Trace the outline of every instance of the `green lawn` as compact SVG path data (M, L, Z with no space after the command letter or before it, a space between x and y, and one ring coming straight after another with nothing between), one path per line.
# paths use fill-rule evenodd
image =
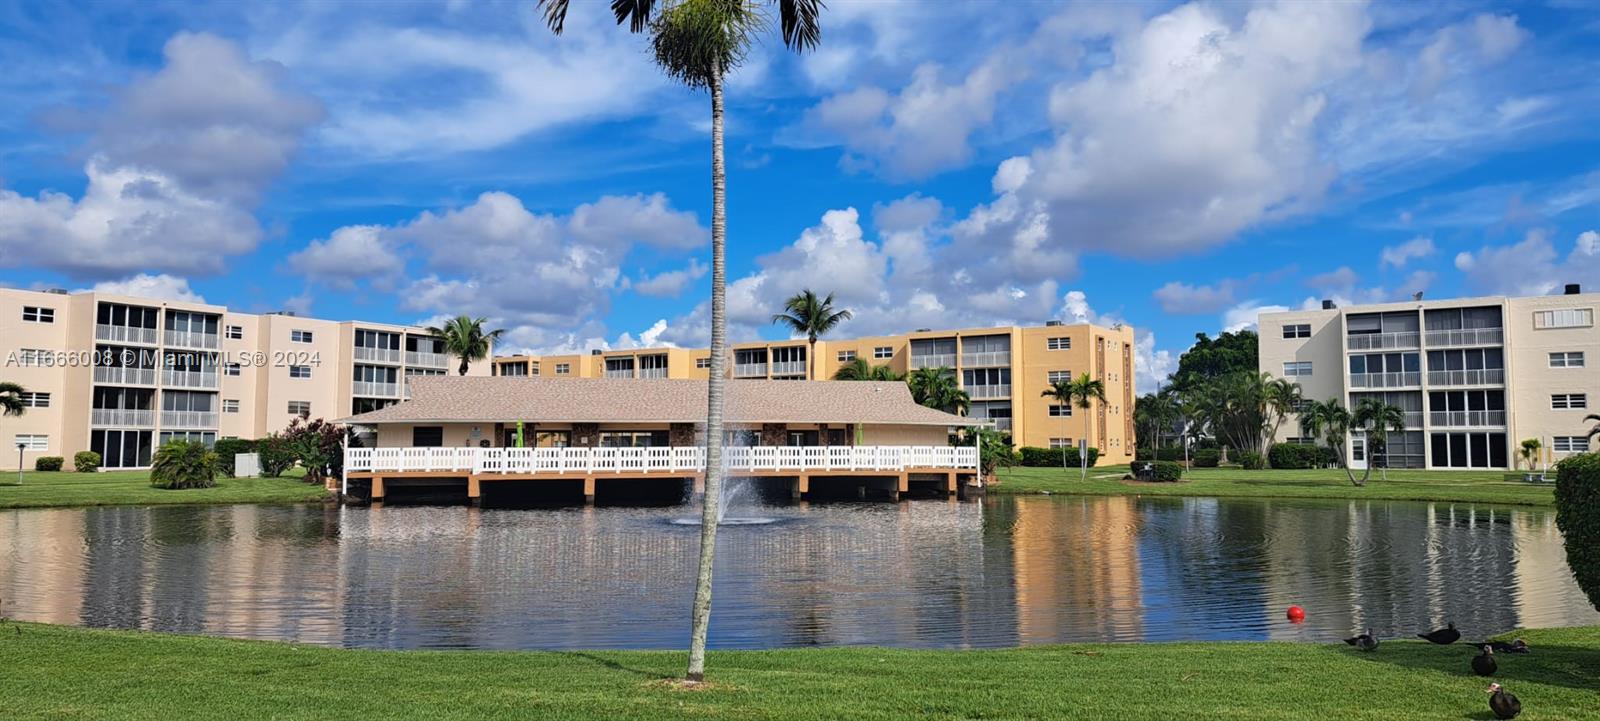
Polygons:
M1127 466L1090 467L1088 480L1080 480L1079 469L1020 467L999 470L1000 484L989 489L994 493L1037 493L1107 495L1155 495L1403 500L1528 505L1554 505L1552 485L1530 484L1519 479L1509 480L1505 471L1455 471L1389 470L1386 482L1375 469L1367 487L1352 486L1343 470L1245 470L1237 468L1190 469L1178 483L1139 483L1120 480L1129 471Z
M62 507L67 506L247 503L285 503L319 501L329 496L320 486L306 484L299 476L304 474L298 469L282 478L219 478L217 486L209 489L165 490L150 487L148 471L109 471L94 473L57 472L26 472L19 486L15 474L0 474L0 508Z
M0 630L0 717L8 719L259 719L324 721L394 719L1110 719L1121 721L1184 719L1363 720L1487 718L1487 681L1469 674L1467 646L1437 647L1418 641L1390 641L1368 655L1343 646L1279 643L1077 645L991 651L913 651L860 648L711 653L708 663L711 688L689 691L670 685L685 664L682 652L389 652L340 650L271 643L22 624ZM1600 708L1600 627L1522 632L1534 653L1503 658L1496 680L1522 699L1525 721L1598 718Z

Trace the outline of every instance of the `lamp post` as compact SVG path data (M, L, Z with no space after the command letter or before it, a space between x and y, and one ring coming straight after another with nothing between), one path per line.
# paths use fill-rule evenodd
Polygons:
M18 485L21 485L23 481L23 456L26 444L20 441L16 443L18 454Z

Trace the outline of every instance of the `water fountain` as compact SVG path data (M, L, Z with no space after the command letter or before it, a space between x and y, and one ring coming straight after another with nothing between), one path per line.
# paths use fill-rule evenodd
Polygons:
M778 522L783 519L755 513L761 509L756 505L758 495L754 480L747 477L731 476L725 475L722 484L718 509L718 527L766 525ZM701 526L701 516L697 514L691 517L675 518L669 522L674 525Z

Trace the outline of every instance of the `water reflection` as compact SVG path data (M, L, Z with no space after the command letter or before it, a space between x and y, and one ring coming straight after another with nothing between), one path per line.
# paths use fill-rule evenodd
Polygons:
M998 498L974 505L943 500L890 504L796 504L761 509L781 523L723 529L711 643L721 648L869 644L915 647L995 647L1072 641L1278 638L1326 640L1369 626L1390 637L1454 621L1474 636L1516 627L1600 623L1570 578L1551 511L1426 504L1147 498ZM676 648L684 645L698 531L671 523L685 509L482 510L458 507L351 508L234 506L0 511L0 612L27 620L290 640L342 646L414 648ZM1307 607L1308 623L1293 627L1280 619L1291 602Z

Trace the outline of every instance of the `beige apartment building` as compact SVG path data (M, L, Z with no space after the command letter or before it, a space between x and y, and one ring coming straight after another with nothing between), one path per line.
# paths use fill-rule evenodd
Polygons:
M1594 412L1588 400L1600 393L1600 375L1586 363L1600 353L1600 333L1593 324L1600 296L1570 284L1561 295L1530 297L1488 297L1404 302L1341 308L1326 300L1318 310L1261 314L1259 370L1300 383L1306 399L1339 399L1352 409L1364 398L1378 398L1405 410L1407 431L1389 436L1385 459L1389 468L1513 468L1523 439L1540 440L1542 465L1590 448L1584 416ZM1349 437L1348 458L1362 468L1376 455L1362 433ZM1291 419L1280 431L1280 440L1299 435L1298 425Z
M1135 396L1132 328L1051 322L1039 327L1008 326L949 330L923 329L901 335L818 340L814 368L805 339L734 344L728 366L731 379L830 380L838 369L860 358L903 375L921 367L950 368L972 400L968 416L993 421L998 429L1011 433L1016 446L1057 447L1077 444L1081 438L1100 450L1101 464L1129 463L1135 446L1132 412ZM494 375L563 378L646 378L707 379L711 357L708 349L653 348L548 356L507 356L494 359ZM1088 373L1106 384L1107 403L1096 403L1087 411L1055 403L1041 395L1054 381Z
M452 358L444 354L441 341L420 328L355 321L334 321L297 317L289 313L248 314L213 305L83 292L0 289L0 377L25 387L23 416L0 418L0 434L13 454L21 445L24 464L30 468L38 456L71 456L81 450L99 451L107 468L147 467L154 448L170 439L258 438L283 429L297 416L338 418L383 408L405 397L407 376L454 373ZM473 366L470 375L489 375L488 363Z

